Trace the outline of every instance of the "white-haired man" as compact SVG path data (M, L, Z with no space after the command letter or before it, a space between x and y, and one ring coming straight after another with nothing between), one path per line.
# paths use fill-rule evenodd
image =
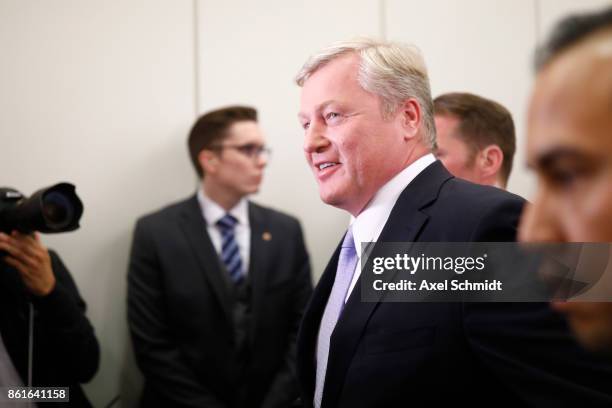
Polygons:
M433 109L426 69L418 50L409 46L366 39L336 44L309 59L295 80L302 87L299 119L304 129L304 151L324 202L349 212L354 220L328 265L305 312L298 341L298 369L305 407L339 407L442 406L446 404L476 406L562 406L570 401L589 405L612 402L609 391L591 389L612 379L611 373L591 363L568 335L565 321L543 304L471 303L415 303L361 302L359 250L361 242L513 241L524 200L500 189L473 184L453 177L430 152L435 145ZM579 360L582 370L573 366Z

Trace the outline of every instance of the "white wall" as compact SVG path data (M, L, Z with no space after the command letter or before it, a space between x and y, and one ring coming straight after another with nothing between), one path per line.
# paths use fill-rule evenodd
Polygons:
M81 229L74 233L43 237L45 242L58 250L75 277L78 285L89 306L89 316L96 329L102 350L102 363L98 374L87 390L96 406L104 406L117 394L126 359L127 341L125 298L126 265L133 223L137 216L190 192L193 184L192 172L186 158L185 135L194 116L193 97L192 1L114 0L110 1L74 0L35 1L1 0L0 5L0 49L3 53L0 68L0 184L15 187L27 194L59 180L74 182L85 206Z
M126 266L133 223L138 216L192 193L196 181L188 161L185 138L196 114L230 102L256 105L274 155L257 201L297 215L302 220L317 279L348 221L346 214L322 204L301 153L302 134L296 118L299 90L291 80L308 54L333 41L360 35L372 35L412 42L421 47L429 67L434 95L453 90L472 91L500 101L513 112L518 126L519 151L509 189L529 197L534 183L522 165L525 102L531 86L531 58L537 37L544 35L557 17L576 9L589 9L610 1L508 0L428 0L354 0L294 2L275 0L248 1L176 0L37 0L0 0L0 175L0 186L13 186L28 194L40 187L62 180L74 181L86 207L80 231L43 238L47 244L58 250L71 270L89 306L89 313L102 345L102 365L97 377L85 388L96 406L103 406L121 391L124 406L133 406L141 383L132 361L125 320Z

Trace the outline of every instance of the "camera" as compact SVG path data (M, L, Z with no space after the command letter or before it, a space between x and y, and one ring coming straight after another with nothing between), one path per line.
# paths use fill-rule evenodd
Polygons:
M17 190L4 187L0 189L0 231L7 233L16 230L26 234L35 231L46 233L56 233L76 230L79 226L79 221L83 212L83 205L75 191L75 186L69 183L59 183L52 186L40 189L27 198Z

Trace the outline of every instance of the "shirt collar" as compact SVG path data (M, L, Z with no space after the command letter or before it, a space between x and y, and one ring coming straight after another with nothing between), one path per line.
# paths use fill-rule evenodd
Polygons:
M197 199L204 217L208 226L216 226L216 224L227 212L238 220L238 225L249 226L248 207L248 201L246 198L242 198L233 208L226 212L222 207L205 194L203 187L200 187L197 192Z
M403 170L381 187L364 209L357 217L351 217L351 225L358 256L361 257L361 242L373 242L377 240L398 198L405 188L426 168L436 160L433 154L430 153L418 159Z

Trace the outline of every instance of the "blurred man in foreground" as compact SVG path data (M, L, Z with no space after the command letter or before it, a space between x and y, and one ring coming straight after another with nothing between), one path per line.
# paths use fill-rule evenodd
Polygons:
M612 242L612 7L603 12L569 17L558 24L546 45L539 51L537 63L537 77L529 111L527 156L528 164L538 175L538 190L533 202L524 215L521 228L521 239L525 241L582 242ZM555 309L566 313L579 340L589 349L612 351L612 302L557 302L552 305Z
M436 156L454 176L479 184L490 185L502 188L506 188L512 167L515 150L515 129L512 117L509 111L499 103L470 93L447 93L434 98L434 110L437 138Z

